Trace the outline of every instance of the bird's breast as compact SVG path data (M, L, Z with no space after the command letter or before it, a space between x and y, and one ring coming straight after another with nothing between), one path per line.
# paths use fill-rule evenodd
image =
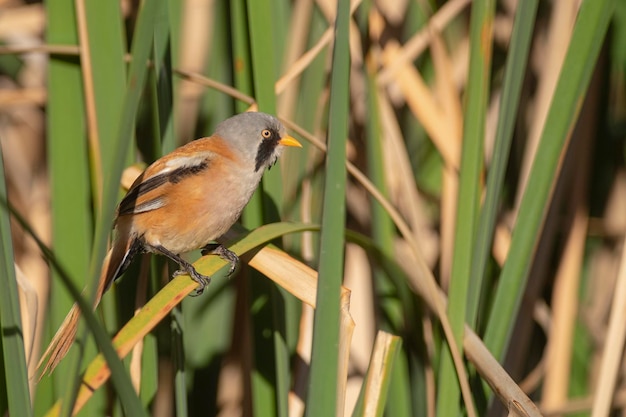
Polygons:
M156 210L134 215L133 227L138 235L142 235L146 243L153 246L162 246L177 254L191 251L202 247L221 236L235 223L257 187L261 177L252 173L244 173L240 170L229 169L221 173L212 169L200 177L189 177L176 184L171 184L164 194L164 205Z

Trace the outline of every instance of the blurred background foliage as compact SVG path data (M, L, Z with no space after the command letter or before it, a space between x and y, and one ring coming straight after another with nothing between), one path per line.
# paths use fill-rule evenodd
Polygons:
M268 237L290 255L271 252L265 271L253 264L228 281L219 271L203 296L186 299L134 349L121 378L130 378L137 394L125 399L115 382L95 391L79 415L131 415L134 405L154 416L386 415L390 416L515 415L622 415L626 409L624 304L626 300L626 2L619 0L345 0L120 1L116 2L0 0L0 138L2 159L0 233L2 347L0 413L18 416L45 415L59 398L70 400L81 372L97 351L89 336L51 376L38 381L34 369L42 351L74 301L58 276L65 273L80 289L98 272L116 204L141 167L189 140L210 135L218 121L251 108L279 115L305 149L286 152L244 214L243 223L249 229L280 220L306 223L311 231ZM167 282L163 260L140 257L106 297L97 313L111 337ZM31 233L51 249L44 257ZM323 152L327 138L335 159ZM316 270L323 285L315 292ZM283 271L281 261L297 268Z

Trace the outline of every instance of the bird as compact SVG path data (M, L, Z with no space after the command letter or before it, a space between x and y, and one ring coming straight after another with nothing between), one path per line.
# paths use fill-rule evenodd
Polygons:
M284 126L277 118L262 112L245 112L231 117L218 124L211 136L191 141L158 159L146 168L134 182L117 207L113 243L103 261L93 308L97 307L103 295L124 272L137 253L153 253L163 255L177 263L181 267L174 275L187 274L198 283L196 294L200 295L210 281L210 277L201 274L188 262L179 255L200 248L202 255L215 254L230 263L229 276L234 272L239 260L236 254L215 241L235 223L261 181L264 172L275 164L285 147L303 147L296 139L288 135ZM75 338L81 309L74 304L42 356L38 366L42 376L51 373L71 348Z

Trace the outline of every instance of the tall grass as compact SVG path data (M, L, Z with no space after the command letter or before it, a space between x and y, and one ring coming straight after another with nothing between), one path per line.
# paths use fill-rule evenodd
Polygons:
M450 0L442 2L265 0L138 2L99 2L52 0L45 3L15 1L0 6L0 155L0 254L2 271L0 412L12 415L171 415L340 416L605 415L624 408L623 335L620 312L624 295L625 161L626 4L615 0L537 1ZM84 286L81 303L87 309L109 238L115 207L142 167L182 143L211 134L218 121L248 108L277 114L305 147L288 151L268 174L237 226L221 239L244 260L240 273L228 281L222 260L193 253L185 255L214 280L201 297L186 297L196 286L186 275L170 280L165 261L140 255L94 314L85 314L76 346L53 375L38 381L34 367L43 348Z

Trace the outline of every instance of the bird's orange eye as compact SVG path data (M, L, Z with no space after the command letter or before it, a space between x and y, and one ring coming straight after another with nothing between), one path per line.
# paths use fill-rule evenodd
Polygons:
M262 137L266 139L269 139L272 135L271 136L271 131L267 129L266 129L262 131Z

